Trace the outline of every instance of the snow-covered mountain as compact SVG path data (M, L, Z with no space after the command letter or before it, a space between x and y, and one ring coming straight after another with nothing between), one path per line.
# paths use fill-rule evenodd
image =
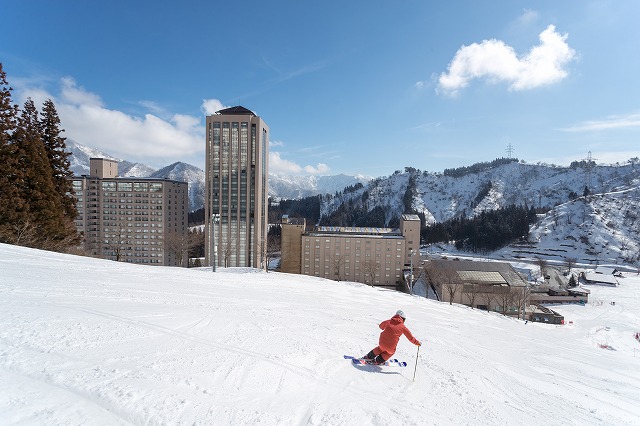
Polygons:
M514 162L463 174L457 177L408 168L403 173L399 171L390 176L372 179L364 176L290 176L273 174L269 176L269 195L277 200L281 198L292 199L322 194L321 215L328 215L345 203L363 206L367 211L381 205L388 221L410 209L424 214L427 222L434 223L461 216L472 217L480 212L513 204L552 209L531 229L531 242L503 250L506 257L518 256L523 251L544 253L550 258L576 257L587 262L637 262L640 255L640 167L634 162L624 165L578 165L570 167ZM71 153L72 170L79 175L88 173L89 157L104 157L118 160L121 175L136 177L157 177L189 182L191 210L197 210L204 205L205 172L194 166L178 162L157 171L143 164L127 162L67 140L67 146ZM586 186L591 194L584 197ZM342 192L345 187L352 187L351 191Z
M92 148L79 144L71 139L66 139L66 150L72 154L69 158L71 171L78 176L89 174L90 158L104 158L118 161L118 171L120 176L127 177L149 177L156 171L152 168L144 164L131 162L117 158Z
M363 206L368 210L382 205L389 220L410 209L424 214L428 223L434 223L461 216L473 217L480 212L513 204L531 207L547 207L552 209L532 228L529 249L550 253L548 247L552 247L558 258L571 256L590 261L637 261L640 250L640 166L633 164L619 166L565 167L513 162L474 173L468 173L458 177L446 176L440 173L422 172L414 169L383 178L376 178L359 190L322 198L322 215L328 215L345 202ZM586 186L591 195L584 196ZM411 205L405 206L408 199Z
M190 207L191 211L198 210L204 206L205 174L203 170L186 163L177 162L158 170L141 163L134 163L111 156L98 150L81 145L70 139L66 140L67 149L72 155L70 156L71 170L77 175L89 174L89 159L94 157L106 158L118 161L119 175L127 177L156 177L189 182L189 191ZM269 174L269 195L275 199L293 199L322 194L333 194L358 183L365 184L372 179L361 175L351 176L342 174L333 176L290 176Z
M358 184L366 185L373 178L361 175L351 176L343 174L328 176L311 176L289 175L269 174L269 195L275 199L297 199L317 195L331 194L342 191L344 188Z
M80 144L67 137L66 144L66 150L72 154L69 157L71 171L77 176L88 175L90 170L90 158L104 158L119 161L121 160L95 149Z
M360 190L327 198L323 206L322 214L327 214L333 211L344 202L351 200L372 208L376 206L386 206L388 218L399 215L406 210L405 201L405 193L410 190L411 208L418 212L425 214L428 222L439 222L464 215L470 217L484 210L493 209L513 204L534 207L554 206L567 202L573 196L583 195L586 185L591 194L611 192L640 185L640 166L595 166L590 169L528 164L513 162L476 173L470 173L457 177L417 170L394 174L388 177L374 179Z
M553 261L561 262L573 258L584 264L596 265L600 263L640 265L640 187L636 186L628 189L582 197L559 205L543 216L530 230L529 241L515 244L500 250L496 255L511 258L533 255Z
M237 268L189 269L128 264L0 244L0 417L6 425L133 424L280 425L637 425L640 417L640 372L635 335L640 329L640 280L635 273L625 273L618 287L590 286L589 304L553 307L567 319L564 326L525 322L497 314L350 282L336 282L314 277ZM378 343L379 323L393 315L399 308L407 314L407 326L423 344L419 350L402 336L394 356L410 364L406 367L355 366L343 355L362 356Z
M177 162L156 171L149 176L155 178L164 178L172 180L189 182L189 196L191 211L199 209L204 206L205 185L205 172L199 168L183 162Z

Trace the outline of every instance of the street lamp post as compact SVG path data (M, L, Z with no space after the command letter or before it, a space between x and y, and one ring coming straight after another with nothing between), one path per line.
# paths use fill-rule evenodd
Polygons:
M410 257L410 267L409 286L410 294L413 295L413 267L412 263L414 252L413 248L412 250L409 251Z
M211 254L212 272L216 272L216 254L217 248L215 244L215 224L219 223L220 215L218 214L212 214L211 219L211 233L210 237L211 243Z

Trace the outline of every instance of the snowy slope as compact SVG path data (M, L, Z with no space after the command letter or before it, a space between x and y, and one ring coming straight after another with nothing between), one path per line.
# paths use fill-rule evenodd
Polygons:
M81 424L104 425L131 424L178 424L445 425L452 424L501 425L523 424L626 425L638 424L640 406L640 344L633 339L633 332L640 331L640 277L628 274L617 288L593 287L590 305L558 307L573 326L553 326L523 322L497 315L353 283L335 282L311 277L237 269L208 270L140 266L0 245L0 415L3 424ZM416 361L416 347L403 338L395 355L409 363L409 367L354 367L343 355L363 355L377 343L378 323L401 308L408 314L408 327L424 344ZM416 380L412 382L413 365L417 365ZM612 350L600 348L606 343Z
M640 266L640 187L626 190L584 197L559 205L548 213L530 229L529 243L518 244L502 249L496 254L509 258L520 256L536 256L561 262L568 258L576 258L580 264L595 265L606 263L614 265L625 264Z
M567 202L572 192L578 195L583 195L585 186L589 187L591 194L607 193L640 186L640 167L630 165L618 166L599 165L589 169L579 167L573 168L539 164L525 164L516 162L495 167L476 173L470 173L460 177L445 176L439 173L422 172L418 170L403 173L397 172L391 176L374 179L362 189L356 192L328 198L323 204L321 213L325 215L337 209L339 205L351 199L363 203L361 196L366 193L366 204L370 210L377 206L389 206L388 217L397 217L405 211L403 199L411 178L414 180L412 208L423 214L432 222L440 222L463 215L471 217L484 210L493 209L513 204L534 207L551 207Z

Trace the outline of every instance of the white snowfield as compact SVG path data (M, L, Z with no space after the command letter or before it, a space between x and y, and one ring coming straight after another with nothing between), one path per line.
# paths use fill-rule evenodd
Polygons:
M627 273L618 288L593 287L589 305L556 307L573 325L557 326L529 323L489 313L353 283L327 281L311 277L238 269L187 269L140 266L0 245L0 425L43 425L175 425L179 424L222 425L628 425L640 425L640 344L633 335L640 330L640 277ZM378 323L392 316L398 308L408 314L407 326L424 345L420 348L415 381L412 381L418 348L402 337L395 357L408 362L408 367L355 366L342 355L362 356L378 343Z

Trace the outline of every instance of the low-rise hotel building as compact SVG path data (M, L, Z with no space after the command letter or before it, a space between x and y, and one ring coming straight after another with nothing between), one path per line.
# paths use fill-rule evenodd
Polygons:
M401 216L400 227L396 229L387 228L345 227L319 226L307 232L305 219L291 219L284 217L282 223L281 252L281 272L295 273L337 280L355 281L377 286L400 288L404 286L404 272L414 266L418 267L420 260L419 252L420 220L418 216L406 214Z

